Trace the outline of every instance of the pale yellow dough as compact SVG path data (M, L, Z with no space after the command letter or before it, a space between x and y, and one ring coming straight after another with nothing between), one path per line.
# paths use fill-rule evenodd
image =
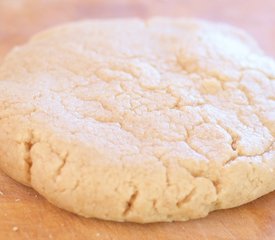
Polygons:
M26 44L16 48L9 53L0 68L0 168L16 180L35 189L53 204L82 216L119 221L148 222L185 220L203 217L213 210L235 207L253 200L275 189L275 146L274 142L275 128L275 62L264 54L253 40L240 30L224 25L195 20L154 18L144 21L136 19L112 20L94 20L74 23L47 30L35 36Z

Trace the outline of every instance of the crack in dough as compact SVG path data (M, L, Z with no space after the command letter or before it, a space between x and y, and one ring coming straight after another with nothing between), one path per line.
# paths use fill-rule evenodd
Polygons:
M134 204L138 196L138 191L136 191L138 190L134 191L132 195L131 195L129 200L128 200L126 205L127 205L124 211L123 210L123 215L126 216L129 214L134 207Z

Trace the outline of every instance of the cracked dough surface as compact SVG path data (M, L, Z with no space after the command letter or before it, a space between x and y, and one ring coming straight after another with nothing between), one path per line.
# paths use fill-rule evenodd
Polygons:
M275 189L275 146L274 142L275 126L275 63L260 50L255 42L242 31L229 26L196 20L152 18L146 21L136 19L118 20L97 20L74 23L47 30L35 36L26 44L11 51L0 68L0 167L11 177L24 184L32 187L54 204L62 208L83 216L119 221L148 222L184 220L203 217L213 210L234 207L253 200Z

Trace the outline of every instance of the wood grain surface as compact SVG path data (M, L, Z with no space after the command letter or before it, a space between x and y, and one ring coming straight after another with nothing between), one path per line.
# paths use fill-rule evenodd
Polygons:
M144 225L125 223L116 223L79 217L59 209L51 205L42 197L32 190L19 184L0 172L0 240L51 239L76 239L83 240L87 239L110 240L201 240L275 240L275 192L239 208L215 212L203 219L186 222L148 224ZM138 16L144 18L155 15L194 17L198 17L216 21L223 21L243 28L256 38L265 51L271 56L275 56L275 0L249 0L245 1L237 0L165 0L159 1L139 0L116 0L112 1L92 0L0 0L0 61L13 46L24 42L33 34L40 30L56 24L79 19L91 18L122 17Z

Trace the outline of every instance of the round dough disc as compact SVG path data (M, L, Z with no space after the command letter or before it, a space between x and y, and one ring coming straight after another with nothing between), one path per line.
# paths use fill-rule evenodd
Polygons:
M0 168L14 179L33 188L56 206L83 216L119 221L149 222L186 220L203 217L213 210L235 207L253 200L275 189L275 109L274 98L275 62L261 51L255 42L242 31L226 25L186 19L153 18L145 21L136 19L96 20L73 23L47 30L35 36L26 44L12 50L0 66Z

